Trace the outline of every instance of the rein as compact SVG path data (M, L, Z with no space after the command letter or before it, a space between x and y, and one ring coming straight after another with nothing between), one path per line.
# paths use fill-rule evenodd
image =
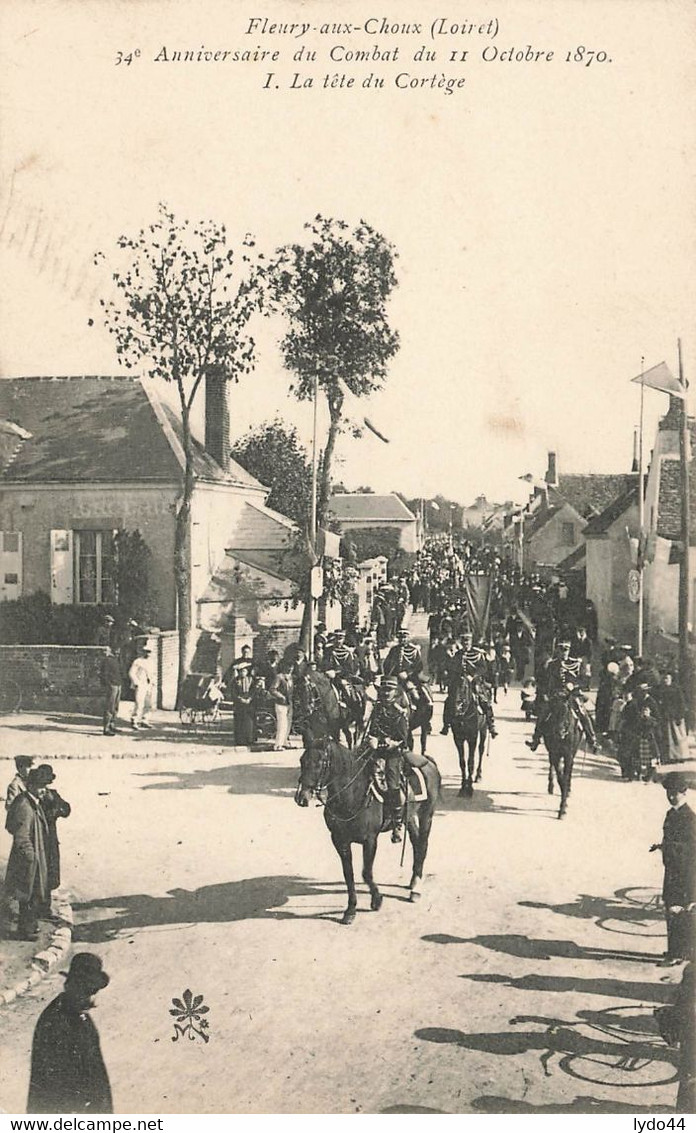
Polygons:
M323 783L322 779L325 772L330 771L331 764L327 739L322 750L322 759L316 786L310 789L321 805L337 820L343 822L352 822L363 810L370 788L369 782L364 797L356 813L348 817L341 816L332 808L329 801L325 802L318 798L318 792L328 790L332 782L330 778ZM339 789L334 792L333 802L342 794L360 777L371 757L369 748L363 757L359 757L358 767L354 775Z

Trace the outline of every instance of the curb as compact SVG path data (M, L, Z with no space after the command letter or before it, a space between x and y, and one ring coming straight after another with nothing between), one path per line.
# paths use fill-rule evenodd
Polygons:
M38 985L52 970L70 949L72 941L73 911L67 897L56 897L54 901L55 915L58 920L46 948L32 956L32 970L29 976L20 981L12 988L0 990L0 1007L11 1004L18 998Z
M177 755L189 755L189 752L177 752L175 748L168 748L160 751L142 752L137 750L121 752L71 753L60 753L51 754L50 759L52 763L62 760L80 761L101 760L153 759L170 758ZM248 746L240 745L208 745L200 743L194 746L207 754L246 753L252 755L274 754L272 748L266 748L254 750ZM0 761L12 761L15 757L11 755L0 755ZM287 750L303 751L300 744Z

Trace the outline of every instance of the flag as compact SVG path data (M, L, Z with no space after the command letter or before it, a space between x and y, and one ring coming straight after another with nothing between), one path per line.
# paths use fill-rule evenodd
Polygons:
M384 443L390 443L388 438L383 434L373 422L364 415L360 400L349 388L343 379L339 377L337 381L343 397L343 411L348 422L358 429L365 427Z
M670 394L681 399L686 398L686 390L681 384L678 378L673 375L665 363L661 362L630 381Z

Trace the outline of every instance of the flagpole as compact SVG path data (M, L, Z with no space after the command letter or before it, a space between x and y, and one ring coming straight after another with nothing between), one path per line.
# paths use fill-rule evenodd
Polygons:
M313 385L313 426L312 459L311 501L310 524L310 540L312 556L316 560L317 536L317 494L318 472L318 450L317 446L318 434L318 376L315 371ZM308 657L313 658L314 654L315 600L312 593L312 574L314 566L314 561L310 566L309 591L308 597L309 609L309 636Z
M644 382L641 380L639 436L638 483L638 520L639 530L638 553L636 566L638 570L638 617L637 640L637 653L639 657L643 655L644 621L644 590L643 567L644 532L644 503L643 480L644 475L643 462L644 457L643 448L644 426ZM641 379L644 375L644 357L641 357Z
M678 356L679 380L682 391L680 429L681 524L681 535L682 553L680 557L679 576L679 656L680 684L687 708L687 722L693 729L694 721L694 709L690 677L689 636L690 601L690 484L689 480L690 446L686 384L684 378L681 339L678 338Z

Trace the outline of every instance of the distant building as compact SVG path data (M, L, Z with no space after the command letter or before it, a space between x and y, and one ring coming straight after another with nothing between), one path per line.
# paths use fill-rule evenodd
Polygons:
M635 644L637 632L637 605L629 596L629 573L635 566L635 545L639 534L638 513L638 484L636 483L614 501L597 516L590 520L584 529L586 572L586 595L595 605L600 640L610 635L622 643Z
M669 410L659 423L648 472L645 497L645 525L646 537L644 586L647 634L650 648L660 648L660 639L678 635L679 562L681 555L681 502L679 441L681 406L680 399L670 398ZM690 531L689 566L691 582L691 607L688 617L692 627L696 624L696 462L693 457L696 440L696 420L689 418L692 459L690 463Z
M503 515L506 506L513 506L489 502L485 495L479 495L471 506L462 508L462 527L466 530L467 528L480 529L485 525L487 530L501 530L503 525Z
M398 537L398 545L404 551L415 553L418 549L418 524L415 516L396 494L381 495L366 493L341 493L332 496L329 506L332 517L336 520L342 534L347 535L358 530L373 531L382 530L395 532Z

